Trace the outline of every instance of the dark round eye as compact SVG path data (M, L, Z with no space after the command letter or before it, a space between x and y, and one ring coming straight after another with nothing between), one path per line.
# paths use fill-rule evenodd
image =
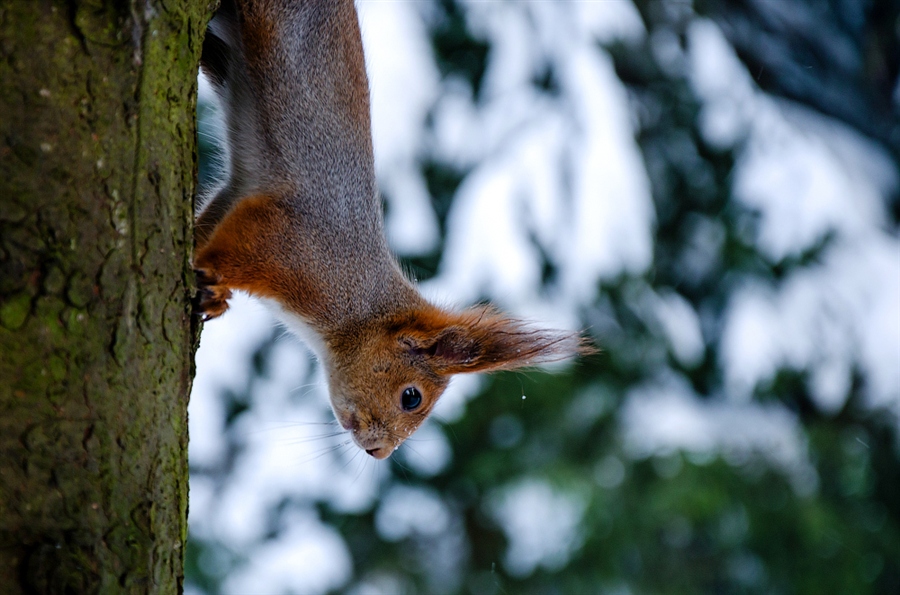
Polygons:
M402 392L401 401L402 408L406 411L412 411L418 408L421 404L422 400L422 396L419 390L414 387L408 387Z

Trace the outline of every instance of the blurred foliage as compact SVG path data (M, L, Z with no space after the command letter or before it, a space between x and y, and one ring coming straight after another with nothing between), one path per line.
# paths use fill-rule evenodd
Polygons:
M900 35L898 31L900 4L894 0L782 0L776 3L753 0L696 0L697 11L717 21L760 86L768 91L811 106L823 113L843 121L885 145L896 158L900 158L900 118L895 97L900 58Z
M758 254L746 231L756 216L733 201L730 192L735 154L709 146L698 131L699 104L684 73L659 64L650 43L655 34L674 35L683 46L687 24L697 16L686 2L636 1L649 35L644 41L609 45L618 76L628 87L639 124L637 139L652 183L656 218L654 266L641 278L622 277L600 286L595 307L584 319L600 339L604 351L559 374L498 374L486 380L482 394L468 404L463 419L442 424L452 446L452 461L434 477L420 476L397 457L390 458L391 483L434 490L460 522L452 537L413 535L389 542L376 529L375 510L348 515L318 501L321 518L341 532L352 555L355 573L346 590L388 579L392 589L410 593L865 593L894 594L900 589L900 463L897 429L883 416L862 406L859 382L841 411L825 414L812 403L802 374L786 369L755 398L782 402L801 419L818 482L810 491L797 490L785 473L759 457L698 456L679 452L632 461L623 449L616 416L626 390L654 377L663 366L686 377L697 394L709 397L723 392L717 336L730 292L741 277L751 276L775 282L789 271L810 264L827 242L798 259L773 264ZM898 80L897 7L886 2L845 0L773 3L699 0L695 10L724 24L751 71L761 70L759 85L837 117L880 141L897 157L896 117L887 82ZM499 489L534 477L575 498L585 506L577 543L563 564L515 577L504 568L508 537L488 512ZM707 345L701 360L689 366L680 363L632 299L644 288L678 291L701 314ZM436 1L431 33L441 73L465 77L477 97L489 47L467 30L463 7L452 0ZM187 578L192 585L214 594L225 571L241 559L221 544L190 540L187 555ZM443 229L451 200L464 174L431 157L421 163ZM826 41L837 30L861 68L831 72ZM440 253L405 263L422 279L434 275ZM781 15L789 6L818 21L797 31ZM247 407L248 396L227 395L231 420ZM825 89L839 89L850 100L829 103ZM774 37L787 52L764 53L765 42ZM792 74L814 62L814 67L801 81ZM197 473L226 474L225 468Z

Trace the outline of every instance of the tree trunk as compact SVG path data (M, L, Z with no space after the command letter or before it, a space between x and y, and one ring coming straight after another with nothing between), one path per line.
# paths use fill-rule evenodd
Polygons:
M4 0L0 6L0 591L4 593L180 593L188 494L187 403L192 377L196 330L191 311L192 198L195 184L195 120L196 72L204 27L213 2L175 0Z

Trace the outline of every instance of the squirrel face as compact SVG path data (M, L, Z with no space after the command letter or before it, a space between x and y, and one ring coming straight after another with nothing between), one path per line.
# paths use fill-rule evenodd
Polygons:
M563 333L533 329L520 321L503 316L490 307L477 307L460 313L450 312L423 302L413 309L363 324L350 326L326 339L326 359L332 408L340 424L351 433L354 443L377 459L387 458L424 421L447 386L453 374L518 368L560 358L578 349L579 337Z
M332 408L338 421L344 429L349 431L355 444L377 459L385 459L423 423L449 382L449 376L441 374L425 354L417 352L416 342L401 333L386 336L373 333L364 338L357 336L357 341L349 352L333 349L329 375L329 389Z

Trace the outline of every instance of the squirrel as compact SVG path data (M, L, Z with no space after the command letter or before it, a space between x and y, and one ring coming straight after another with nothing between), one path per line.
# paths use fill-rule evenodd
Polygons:
M485 305L456 313L428 302L405 276L386 243L374 171L368 83L358 20L353 0L224 0L208 25L200 65L219 98L225 115L227 180L201 208L196 219L194 267L198 286L197 309L206 321L225 313L232 290L242 290L264 301L286 327L306 342L324 366L334 416L358 446L377 460L386 458L424 421L454 374L515 369L591 351L577 333L538 329Z

